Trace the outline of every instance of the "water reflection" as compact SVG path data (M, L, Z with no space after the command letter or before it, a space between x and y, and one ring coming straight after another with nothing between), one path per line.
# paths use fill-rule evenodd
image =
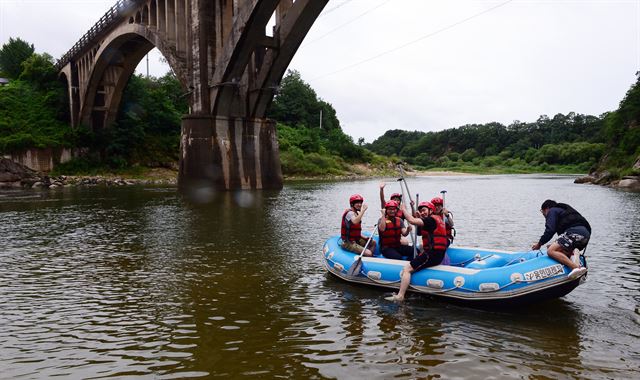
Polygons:
M0 195L0 303L0 359L3 377L94 377L103 376L203 377L224 376L372 378L408 377L485 378L633 378L639 375L640 278L636 269L640 261L640 195L598 187L574 185L568 177L492 176L488 177L411 178L410 187L424 199L446 188L448 205L455 213L458 232L457 245L525 249L541 235L544 221L537 210L546 197L570 203L589 218L595 231L588 253L591 269L588 282L566 297L526 309L500 312L465 308L424 297L414 297L403 306L384 302L385 290L350 285L324 273L319 250L326 238L338 232L338 221L351 193L362 193L372 210L365 216L365 226L377 220L378 180L325 183L311 182L292 184L277 192L214 193L211 203L188 203L171 188L97 188L34 192L8 192Z

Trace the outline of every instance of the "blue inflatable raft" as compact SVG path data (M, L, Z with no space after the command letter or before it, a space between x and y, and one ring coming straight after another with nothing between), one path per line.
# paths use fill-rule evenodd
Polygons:
M562 297L586 280L586 274L576 279L568 278L570 269L552 259L543 251L512 252L486 249L455 247L447 248L448 265L440 265L418 271L412 275L409 291L445 298L453 301L482 306L498 306L531 303L550 298ZM399 288L401 271L408 261L388 259L376 252L374 257L363 257L360 272L353 275L348 274L349 268L359 256L341 248L339 244L340 236L328 238L323 247L323 259L326 270L330 273L349 282L393 289ZM587 266L585 257L581 255L580 259L583 266Z

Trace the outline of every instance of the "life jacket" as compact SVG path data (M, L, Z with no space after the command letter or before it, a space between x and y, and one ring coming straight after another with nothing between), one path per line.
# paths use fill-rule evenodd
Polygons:
M591 234L591 227L587 220L577 211L568 204L561 203L557 203L556 207L564 210L559 216L556 225L556 230L555 232L559 235L563 233L571 227L584 226Z
M379 231L380 241L380 246L383 248L397 248L401 246L400 242L402 231L402 220L398 217L394 217L393 220L386 219L386 226L384 231Z
M351 209L346 209L342 215L341 224L341 237L344 242L349 241L357 241L362 237L361 232L361 223L356 224L352 223L347 223L345 219L346 216L349 211L354 211Z
M420 229L420 233L422 237L423 248L425 252L429 250L440 250L444 251L448 246L447 232L445 223L443 219L440 215L434 214L429 217L434 219L436 223L436 229L431 233L423 228Z
M396 213L396 217L401 218L399 219L405 220L404 214L402 209L398 209L398 211Z

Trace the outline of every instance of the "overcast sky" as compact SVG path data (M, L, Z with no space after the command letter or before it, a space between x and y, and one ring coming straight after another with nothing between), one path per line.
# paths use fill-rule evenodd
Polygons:
M313 26L291 64L323 99L335 107L344 130L356 140L363 136L369 143L389 129L433 131L474 123L534 121L542 114L549 115L573 112L596 115L614 110L635 79L635 74L640 68L640 0L501 0L331 0ZM6 43L10 37L19 37L35 45L37 52L47 52L59 59L113 4L116 0L0 0L0 44ZM150 57L151 75L162 75L168 68L159 62L157 50ZM138 72L146 73L146 64L143 59Z

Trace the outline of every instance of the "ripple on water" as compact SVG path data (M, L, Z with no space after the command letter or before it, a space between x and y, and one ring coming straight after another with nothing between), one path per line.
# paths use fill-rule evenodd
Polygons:
M337 220L344 207L345 194L362 193L373 208L378 195L378 180L331 183L301 183L253 197L254 207L237 207L232 195L221 195L215 204L192 206L182 203L173 190L123 189L91 189L24 199L12 196L0 197L0 304L0 360L3 364L2 377L138 377L177 378L250 375L295 378L418 378L429 377L462 378L635 378L639 376L640 277L636 269L640 263L640 197L595 187L580 187L561 177L470 177L458 178L414 178L411 187L424 195L446 187L447 201L455 212L458 231L456 244L522 250L538 238L544 225L537 208L544 197L567 200L591 219L595 231L587 253L590 266L588 281L562 300L528 309L505 312L467 309L423 297L413 297L404 306L384 302L385 291L350 285L325 275L318 251L326 238L337 233ZM365 224L372 225L377 214L367 213ZM624 215L602 210L628 210Z

